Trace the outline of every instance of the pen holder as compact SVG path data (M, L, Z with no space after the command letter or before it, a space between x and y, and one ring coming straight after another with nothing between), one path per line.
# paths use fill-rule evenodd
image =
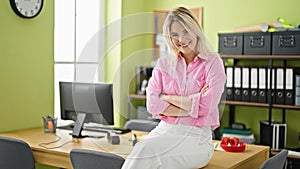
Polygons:
M53 118L49 116L43 116L44 130L46 133L55 133L56 131L57 122L57 118Z

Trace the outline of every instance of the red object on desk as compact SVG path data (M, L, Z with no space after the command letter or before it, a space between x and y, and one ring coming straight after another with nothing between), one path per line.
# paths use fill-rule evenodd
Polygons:
M232 152L243 152L245 150L246 146L247 145L240 141L239 140L239 139L235 137L227 138L229 137L224 137L221 142L221 146L225 151Z
M231 152L243 152L245 150L246 146L245 144L244 144L240 146L230 146L222 144L221 143L221 147L226 151Z

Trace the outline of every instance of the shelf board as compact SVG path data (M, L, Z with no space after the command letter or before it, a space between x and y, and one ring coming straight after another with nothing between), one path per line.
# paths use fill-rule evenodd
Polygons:
M287 158L288 157L289 158L296 159L300 159L300 156L288 154ZM272 149L271 154L272 156L273 154L273 156L279 153L279 151L273 151Z
M230 105L234 105L247 106L255 106L264 107L268 107L269 105L265 103L248 102L238 101L229 101L225 100L227 101L222 101L222 103Z
M269 104L265 103L248 102L238 101L223 101L222 103L230 105L246 106L266 107L269 107ZM300 106L290 105L284 105L276 104L272 104L272 107L275 108L293 109L300 109Z
M275 108L279 108L292 109L300 109L300 106L290 105L283 105L273 104L272 106Z
M269 107L269 104L267 103L248 102L240 101L231 101L225 100L227 101L222 101L223 104L228 105L244 106L248 106L263 107ZM290 105L273 104L272 103L272 107L275 108L291 109L300 110L300 106ZM130 94L127 96L131 99L146 99L146 95L134 94Z
M130 94L127 96L131 99L146 99L146 95L136 94Z
M226 59L300 59L300 55L237 55L231 54L233 55L227 54L223 54L222 53L221 58Z

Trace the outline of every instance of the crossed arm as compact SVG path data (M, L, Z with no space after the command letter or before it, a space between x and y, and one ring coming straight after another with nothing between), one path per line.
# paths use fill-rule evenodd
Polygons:
M167 95L161 94L159 98L170 103L171 105L166 108L164 112L160 113L163 115L168 116L188 116L188 113L191 111L192 103L189 97L187 96L168 95ZM205 85L200 91L200 93L205 93L208 89L208 85Z

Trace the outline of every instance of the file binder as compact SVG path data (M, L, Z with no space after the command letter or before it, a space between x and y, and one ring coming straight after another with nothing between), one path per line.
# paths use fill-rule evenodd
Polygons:
M295 105L300 106L300 68L298 67L294 67L293 70L293 76L294 84L293 82L294 86L293 86L294 88L293 89L295 97L294 96Z
M300 106L300 75L295 75L295 82L296 80L295 87L295 105Z
M253 102L257 102L258 100L258 68L256 67L251 67L250 70L251 70L250 73L250 101Z
M250 68L248 67L243 67L242 70L242 75L241 73L242 77L242 101L248 101L246 102L250 101L250 89L249 91L250 85L249 86L250 82L250 71L249 73Z
M258 71L259 71L258 76L259 76L258 95L258 102L263 103L267 103L267 84L268 80L267 73L267 68L265 67L260 67Z
M284 69L282 68L275 68L276 72L275 75L276 73L275 89L275 104L284 104L284 86L283 81L284 83Z
M268 97L271 96L271 100L267 99L268 101L268 103L275 103L275 97L274 93L275 89L275 70L273 67L272 72L270 68L268 68L268 75L267 75L269 79L269 84L268 82L267 89Z
M227 79L226 84L226 96L227 100L233 100L233 67L227 66L225 70L226 72Z
M234 96L233 96L235 101L240 101L242 100L241 85L241 67L234 67Z
M294 96L293 79L294 75L293 74L293 68L286 68L285 73L286 74L285 77L286 77L285 80L285 104L290 105L294 105Z

